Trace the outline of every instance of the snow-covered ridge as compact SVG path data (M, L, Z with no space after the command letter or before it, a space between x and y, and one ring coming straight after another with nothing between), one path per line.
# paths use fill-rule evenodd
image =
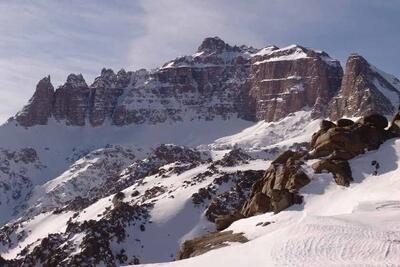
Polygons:
M381 76L387 81L395 88L399 91L400 91L400 80L394 76L383 71L372 65L371 64L371 69L377 73Z
M336 66L340 65L339 61L332 58L326 53L318 50L314 50L310 48L306 48L295 44L286 47L280 48L273 46L268 46L259 50L257 53L252 54L252 58L253 57L257 58L251 64L258 65L263 64L268 62L283 61L290 61L309 58L311 53L319 56L323 61L332 66Z

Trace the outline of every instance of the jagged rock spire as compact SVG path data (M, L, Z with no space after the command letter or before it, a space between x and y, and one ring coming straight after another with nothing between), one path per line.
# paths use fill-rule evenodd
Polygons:
M393 115L398 105L400 94L397 88L396 88L373 66L363 57L360 54L352 53L347 60L345 74L342 80L341 88L337 96L332 100L328 109L328 114L331 119L338 119L344 116L350 117L367 115L375 113L386 115Z
M27 127L37 125L46 125L51 114L52 105L54 97L54 88L52 84L51 85L50 75L41 79L38 83L34 94L27 105L14 117L20 125Z
M221 39L219 37L215 36L216 37L209 37L205 38L199 47L197 51L200 52L208 52L206 53L215 52L221 52L225 50L232 50L233 47L226 43Z

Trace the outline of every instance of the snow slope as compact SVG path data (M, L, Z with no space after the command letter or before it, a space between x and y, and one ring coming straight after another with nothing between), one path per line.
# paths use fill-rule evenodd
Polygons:
M234 243L227 247L221 248L193 258L176 262L144 265L145 266L249 266L400 266L400 228L399 224L400 216L400 171L398 167L400 155L400 140L388 140L380 149L357 157L350 161L353 174L356 181L347 188L336 185L330 174L312 174L312 182L301 190L304 200L304 204L295 206L276 215L269 213L240 220L236 222L227 229L236 232L243 232L250 241L244 244ZM377 176L372 176L372 168L371 163L375 159L382 165ZM272 222L266 226L260 226L260 222Z
M82 223L89 220L98 221L104 218L113 207L112 202L114 195L103 196L87 206L83 203L78 205L79 209L72 212L68 209L60 211L70 201L76 198L91 197L93 190L100 189L110 179L117 177L122 180L131 175L133 163L140 159L147 163L150 150L159 143L171 142L189 145L213 157L214 162L235 147L234 139L240 140L242 149L254 156L254 160L235 166L217 166L218 171L214 176L210 171L211 163L206 161L195 163L193 167L180 163L169 163L159 168L156 174L151 174L131 184L122 191L126 195L125 202L132 204L149 204L154 205L149 210L151 224L147 222L145 231L138 230L138 225L126 228L128 235L124 242L110 240L113 253L130 246L135 254L130 257L140 256L140 262L159 262L173 259L180 243L185 240L214 229L214 224L206 219L204 212L208 205L207 201L199 206L194 205L191 195L212 184L215 178L228 173L234 173L240 170L264 170L268 168L269 161L259 157L267 147L274 146L282 148L296 141L304 141L309 138L309 134L318 128L319 121L310 121L309 111L301 111L279 122L261 125L238 120L224 121L180 123L149 126L105 127L94 130L83 127L61 127L57 125L27 129L5 125L6 130L18 130L19 137L10 140L6 145L16 148L30 144L36 149L41 160L52 170L44 172L48 177L35 187L28 203L29 212L21 213L21 217L10 221L12 227L10 236L12 243L0 245L1 256L7 259L12 259L26 248L30 251L40 244L40 240L47 236L41 227L49 223L53 227L46 227L49 233L61 233L65 231L67 221ZM74 236L67 242L72 244L78 252L85 234L79 238ZM233 182L225 182L217 187L215 194L220 194L231 188ZM255 144L245 140L258 140ZM100 146L106 146L100 149L89 151ZM41 138L44 132L49 138ZM62 164L57 165L57 160L62 160ZM218 130L210 133L209 128ZM270 138L262 138L261 134ZM238 132L241 137L234 135Z
M276 122L269 122L261 121L235 134L217 139L210 146L212 150L226 149L230 149L235 146L243 148L247 150L260 150L275 147L284 147L292 145L294 143L308 142L311 138L312 134L319 129L319 124L321 120L312 120L310 111L298 111L281 120Z
M71 126L68 127L60 123L52 121L47 125L30 127L29 129L9 123L0 126L0 148L18 149L28 147L34 148L37 152L43 164L48 165L48 169L42 174L50 179L62 173L71 163L93 150L104 147L109 144L129 145L130 146L135 145L143 149L154 147L159 144L166 143L181 145L197 146L203 144L208 144L221 137L236 133L254 124L254 123L240 119L234 119L228 120L216 119L212 121L199 120L189 121L160 123L155 125L141 124L143 125L130 125L122 127L107 125L99 127L83 126L85 127ZM76 155L72 160L66 158Z

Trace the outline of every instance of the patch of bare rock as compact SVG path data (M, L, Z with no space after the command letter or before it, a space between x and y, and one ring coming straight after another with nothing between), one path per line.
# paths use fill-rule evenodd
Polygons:
M241 233L233 233L233 231L224 231L222 232L216 232L210 233L194 239L185 241L182 245L181 250L178 252L177 257L178 260L184 259L200 255L205 253L211 250L223 247L228 246L228 242L235 242L244 243L249 240Z

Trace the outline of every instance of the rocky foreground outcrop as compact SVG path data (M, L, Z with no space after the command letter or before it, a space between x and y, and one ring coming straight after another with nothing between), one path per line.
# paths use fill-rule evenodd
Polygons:
M213 219L219 231L226 229L235 221L248 217L267 212L277 213L293 205L302 203L302 197L299 190L311 182L308 172L306 161L319 159L310 166L317 173L328 172L332 174L335 182L341 186L348 186L353 180L351 167L348 161L356 156L371 150L375 150L388 139L400 136L399 127L400 115L396 115L390 127L385 116L375 114L364 117L357 121L346 119L340 119L335 123L331 121L323 120L319 131L314 134L310 143L310 151L302 150L295 151L289 150L284 152L273 161L262 177L254 182L248 198L240 208L233 209ZM231 231L225 232L216 232L184 242L178 254L181 259L198 255L212 249L213 246L219 247L232 239L235 234ZM379 162L373 162L374 168L379 168Z
M258 180L253 186L249 200L245 203L238 216L238 211L231 212L231 215L220 218L219 222L225 226L237 219L271 211L276 213L289 207L294 204L300 204L302 200L297 191L309 183L310 179L302 167L308 159L320 159L311 166L316 173L327 172L332 173L336 183L342 186L348 186L353 180L351 169L348 160L366 152L378 149L382 143L391 138L398 136L398 134L394 129L396 124L387 130L388 122L384 116L376 114L371 115L366 116L355 122L348 119L341 119L336 123L325 120L322 120L320 130L313 135L310 145L310 151L286 151L273 161L261 180Z
M223 231L225 232L220 232L208 234L194 239L185 241L182 245L181 249L178 253L176 259L180 260L200 255L205 253L211 250L216 249L223 247L228 246L228 242L235 242L244 243L248 241L248 240L243 234L239 233L233 233L233 231Z
M306 173L302 169L304 152L294 152L290 150L285 152L272 162L271 165L265 173L263 178L255 183L253 186L250 198L244 205L241 212L246 217L252 216L260 213L264 213L270 211L277 213L285 209L294 204L300 204L302 201L301 197L297 193L298 190L309 183L310 179Z

